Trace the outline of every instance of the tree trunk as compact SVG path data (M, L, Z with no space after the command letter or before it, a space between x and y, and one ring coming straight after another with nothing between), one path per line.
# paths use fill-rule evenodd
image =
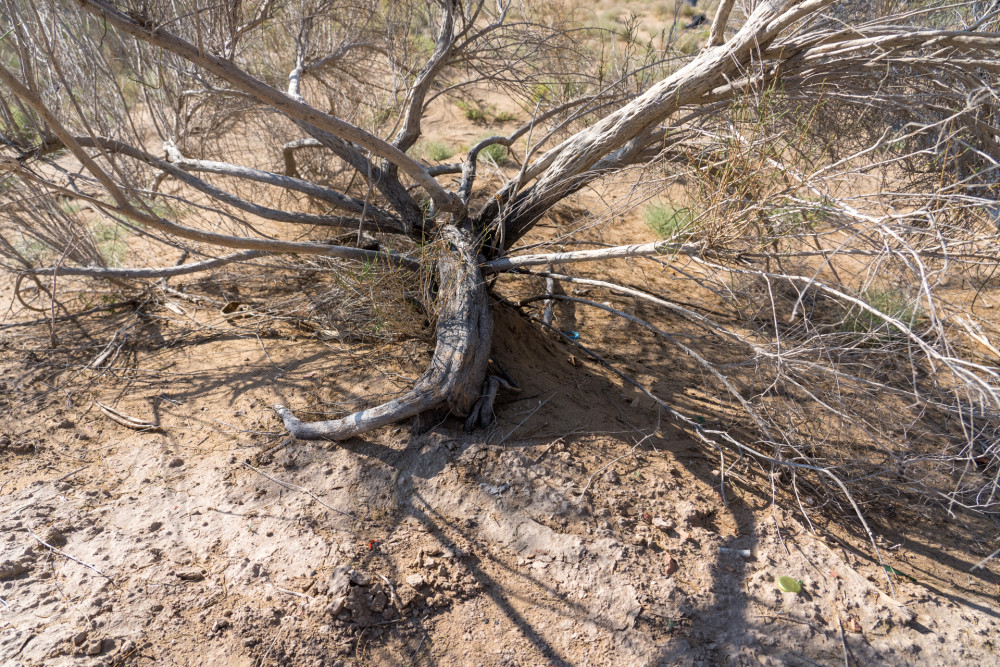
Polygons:
M486 376L493 331L493 322L483 275L478 265L478 247L471 229L448 225L441 229L440 236L446 243L445 251L437 262L439 289L435 304L437 315L436 336L437 344L429 367L416 382L412 390L395 400L339 419L315 422L303 422L282 405L274 406L292 437L309 440L343 440L444 405L456 416L464 417L482 408L476 404L483 397L490 398Z

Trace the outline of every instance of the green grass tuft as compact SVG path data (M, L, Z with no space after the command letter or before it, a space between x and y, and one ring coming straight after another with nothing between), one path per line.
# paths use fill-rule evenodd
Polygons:
M689 235L691 231L691 226L698 215L692 208L670 204L653 204L646 208L644 215L646 223L660 236L664 238L669 238Z
M913 329L918 328L927 319L919 305L914 303L900 290L896 288L872 289L860 294L860 299L875 309ZM848 332L875 336L881 344L899 338L903 338L904 334L882 317L857 306L851 306L844 314L842 328Z
M447 159L451 157L455 154L455 150L445 142L436 140L424 142L421 148L423 154L427 159L439 162Z
M507 148L500 144L491 144L480 151L479 156L480 159L488 159L498 165L505 165L509 160L509 153Z

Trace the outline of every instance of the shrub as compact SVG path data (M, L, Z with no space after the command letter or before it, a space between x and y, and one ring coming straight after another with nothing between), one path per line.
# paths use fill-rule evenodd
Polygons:
M689 235L691 230L689 228L698 215L692 208L671 204L654 204L645 209L645 222L660 236L666 238Z
M474 101L470 103L463 100L457 100L456 105L461 110L462 110L467 120L478 123L487 122L487 110L483 108L480 104Z
M902 323L913 330L926 318L921 308L910 299L898 288L868 289L859 297L874 309ZM886 319L858 306L854 306L845 312L842 322L843 330L854 333L875 336L878 343L884 344L904 335L897 328L887 323Z
M509 160L509 153L507 147L500 144L491 144L480 151L479 155L480 159L488 159L498 165L506 164Z
M449 158L455 154L455 150L445 142L436 140L425 142L422 147L422 151L424 156L431 160L440 162Z

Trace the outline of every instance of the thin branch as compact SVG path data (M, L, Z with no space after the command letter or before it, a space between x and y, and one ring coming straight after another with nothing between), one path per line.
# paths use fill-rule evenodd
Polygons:
M725 31L729 16L735 2L735 0L722 0L719 5L711 27L709 39L707 44L711 47L718 46L724 44L725 38Z
M327 504L314 493L307 488L286 482L273 477L253 466L248 461L244 461L242 465L271 481L285 488L303 493L309 496L319 504L331 511L353 519L357 521L357 517L347 512L342 511Z
M138 39L177 55L223 79L235 88L252 95L261 102L293 118L363 147L372 153L397 165L430 194L439 210L446 212L462 210L461 202L453 195L447 192L430 177L422 166L399 149L364 130L333 116L324 113L258 80L236 67L232 62L213 55L200 53L196 46L160 28L144 27L104 0L77 0L85 10L103 19L116 28Z
M72 556L45 541L38 536L25 521L24 526L32 538L51 551L96 573L100 576L104 578L116 588L120 588L116 582L112 578L105 574L98 568Z
M483 271L488 274L508 272L518 268L551 264L555 265L580 262L601 261L612 259L665 255L699 255L704 251L698 244L682 243L667 240L592 250L507 257L489 261L482 265Z

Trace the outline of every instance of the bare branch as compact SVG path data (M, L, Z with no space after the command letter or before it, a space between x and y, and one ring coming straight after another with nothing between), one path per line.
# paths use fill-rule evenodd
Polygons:
M437 76L447 63L456 40L454 36L456 0L439 0L442 10L441 22L434 51L408 92L404 107L405 111L402 126L393 141L393 145L404 151L410 149L420 135L420 119L423 113L426 97Z
M506 257L490 261L482 265L485 273L499 273L530 266L555 265L580 262L599 261L624 258L679 254L698 255L703 251L698 245L668 241L657 241L648 243L597 249L592 250L545 254Z
M129 35L182 57L228 82L232 86L296 120L309 124L323 131L361 146L372 153L397 165L425 189L434 200L439 210L447 212L461 210L461 202L440 187L421 165L397 148L366 131L320 111L277 90L252 77L226 60L209 54L201 54L197 48L184 40L162 29L142 26L103 0L78 0L84 9L106 20L111 25Z
M711 27L709 39L707 45L710 47L723 45L725 39L725 31L729 16L735 2L735 0L722 0L719 5Z
M329 203L337 207L360 214L364 209L371 217L376 231L404 233L405 228L401 221L383 210L370 204L365 208L365 202L311 182L296 178L227 163L191 159L185 158L172 142L166 142L163 147L171 163L185 171L204 172L244 179L267 184L302 193Z

